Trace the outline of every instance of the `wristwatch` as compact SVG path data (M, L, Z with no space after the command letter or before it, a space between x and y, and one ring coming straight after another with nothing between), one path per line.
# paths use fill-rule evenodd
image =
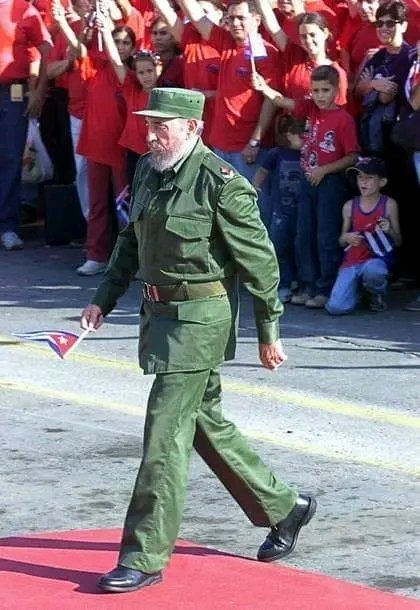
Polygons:
M249 141L249 146L253 148L256 148L260 146L260 140L253 138L252 137Z

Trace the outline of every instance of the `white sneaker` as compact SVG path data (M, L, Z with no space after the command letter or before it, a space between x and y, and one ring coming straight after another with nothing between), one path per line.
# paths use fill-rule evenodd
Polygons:
M24 246L23 242L15 232L11 231L6 231L8 232L3 233L0 238L2 246L8 251L17 250L22 250Z
M107 263L103 262L99 262L92 260L87 259L84 264L77 268L77 272L79 275L88 276L99 274L103 273L107 267Z

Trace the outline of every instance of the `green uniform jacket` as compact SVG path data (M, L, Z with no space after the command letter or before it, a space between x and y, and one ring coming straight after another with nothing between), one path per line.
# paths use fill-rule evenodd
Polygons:
M93 300L105 315L111 311L137 271L144 282L155 285L208 282L228 278L228 294L185 301L155 303L145 300L142 308L139 347L140 364L146 373L211 369L225 360L234 358L236 343L236 324L238 309L238 276L252 295L259 342L270 343L278 339L278 319L283 309L277 294L279 272L275 253L259 214L253 187L199 140L190 154L172 168L160 173L151 168L146 154L139 160L134 178L129 225L119 236L106 272Z

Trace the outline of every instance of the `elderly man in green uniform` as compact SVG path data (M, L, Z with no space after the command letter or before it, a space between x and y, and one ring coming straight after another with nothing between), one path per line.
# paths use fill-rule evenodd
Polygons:
M119 236L107 270L91 304L82 311L81 328L98 328L127 288L133 275L138 272L144 283L139 346L139 362L146 374L156 374L148 402L144 433L143 456L125 522L117 567L100 578L98 585L103 591L116 592L132 591L162 580L161 570L168 562L176 540L181 520L191 451L193 446L255 525L271 529L258 552L258 560L270 561L284 557L294 549L300 529L311 520L316 508L315 498L305 495L299 495L276 477L260 460L234 425L223 417L221 406L221 383L217 368L223 361L234 357L239 277L253 297L260 360L267 369L276 369L286 358L279 339L278 319L283 309L277 295L279 274L275 253L259 216L255 192L248 182L208 149L200 140L204 95L184 89L157 88L152 91L147 109L138 113L146 116L150 152L139 159L134 179L128 226Z

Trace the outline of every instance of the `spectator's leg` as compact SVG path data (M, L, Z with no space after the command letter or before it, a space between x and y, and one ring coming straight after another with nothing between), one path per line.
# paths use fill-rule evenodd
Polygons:
M338 240L340 235L342 222L342 208L346 200L347 191L345 182L341 175L327 175L321 182L317 188L317 238L318 254L320 266L320 273L316 283L316 294L328 297L334 284L342 257L342 251L339 245Z
M315 291L315 285L319 272L319 268L316 244L316 230L317 224L315 188L309 184L307 180L303 178L301 193L298 208L297 226L296 249L297 271L302 283L302 291L312 297Z
M110 253L111 242L110 237L109 191L111 175L112 170L109 166L97 163L88 159L87 164L89 199L89 213L87 231L87 259L102 263L107 261Z
M11 101L11 85L0 84L0 207L0 235L10 232L17 232L21 199L21 182L22 160L26 139L28 121L24 114L27 102L27 98L23 95L22 101ZM25 93L25 86L22 91Z
M419 185L420 187L420 151L417 151L413 153L413 158L414 166L416 171L417 179Z
M363 287L370 293L384 295L387 287L388 268L383 260L378 258L373 258L362 264L361 271L361 276Z
M76 171L76 187L79 199L81 210L84 217L87 221L89 213L89 196L88 189L87 166L87 158L76 153L78 143L80 135L82 121L78 118L70 115L70 121L71 133L73 148L73 152Z
M340 269L329 298L325 306L325 308L330 315L340 315L349 313L354 310L358 302L358 290L360 271L360 265L354 265Z
M296 278L295 244L296 236L297 214L297 208L293 205L289 206L284 206L279 210L273 213L269 234L275 248L280 268L280 288L283 294L290 293L292 281Z

